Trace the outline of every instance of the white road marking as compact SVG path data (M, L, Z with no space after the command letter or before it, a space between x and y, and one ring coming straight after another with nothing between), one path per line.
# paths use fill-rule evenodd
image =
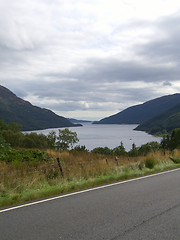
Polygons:
M38 204L46 202L63 198L71 196L88 192L105 188L113 186L127 183L144 179L152 177L169 173L177 171L180 171L180 168L178 168L176 169L170 170L163 172L158 173L145 176L136 178L123 181L120 181L115 183L104 185L97 187L84 190L67 194L54 197L42 200L29 203L8 208L0 210L0 214L1 213L13 210Z

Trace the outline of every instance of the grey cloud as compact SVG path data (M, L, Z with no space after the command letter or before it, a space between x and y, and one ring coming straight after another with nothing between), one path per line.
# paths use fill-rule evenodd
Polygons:
M11 75L14 74L13 78L15 79L17 77L16 72L20 72L22 76L23 69L27 69L25 70L27 73L27 70L30 66L31 59L37 58L34 56L37 56L41 51L41 47L36 46L35 45L33 49L29 48L20 49L16 49L7 46L2 43L0 38L0 61L1 77L3 73L7 74L7 76L11 73ZM26 80L27 76L22 80ZM9 78L8 81L11 81ZM12 71L12 72L13 73L9 72Z
M17 51L13 51L7 47L3 45L0 42L0 67L3 67L4 65L16 63L20 61L21 59L17 53Z
M148 86L140 89L131 87L132 88L122 88L120 84L112 84L114 83L105 84L102 89L102 82L94 84L92 83L87 84L80 81L78 81L74 84L65 82L47 83L40 82L34 85L30 82L26 85L24 85L27 95L37 96L38 100L38 106L49 108L55 111L68 111L83 110L99 111L97 110L105 111L109 109L113 110L122 110L121 106L126 102L126 106L133 105L133 102L137 103L148 100L152 99L153 95L155 98L156 96ZM24 90L22 93L18 92L18 96L22 97L26 99L28 96L24 96ZM54 104L54 100L56 100Z
M173 67L167 68L168 67L157 66L152 64L148 64L133 62L134 61L125 62L118 60L114 61L113 59L107 59L109 60L105 62L94 60L96 61L91 61L90 66L81 73L77 75L78 78L94 81L116 82L114 81L122 82L127 81L131 82L135 81L152 82L161 81L169 78L170 77L176 80L178 75L179 77L180 70Z
M139 45L137 49L139 54L141 54L146 57L149 58L155 58L160 60L158 61L163 61L170 62L172 61L176 63L178 62L179 64L180 56L179 58L180 44L179 46L180 38L180 12L178 12L175 16L173 15L165 18L161 18L158 23L156 21L157 37L157 38L144 45Z
M47 98L52 99L75 102L80 101L103 101L104 97L101 93L101 89L100 91L98 86L94 84L87 84L84 82L80 81L74 82L76 83L68 82L58 82L53 83L44 82L40 82L34 85L33 86L31 82L25 83L27 84L23 87L26 88L26 96L31 95L38 96L39 99ZM103 93L108 91L108 87L104 89ZM24 93L20 94L20 95L24 97Z
M170 79L175 80L179 77L180 73L180 69L175 66L166 66L158 65L151 63L145 63L129 61L123 62L125 61L110 58L106 60L98 59L92 59L88 60L85 68L80 68L81 70L74 69L66 75L62 75L62 73L58 73L54 74L52 72L52 76L58 79L65 78L73 78L77 81L82 83L82 90L85 82L87 87L88 85L96 83L102 83L100 84L119 82L119 83L124 82L135 82L133 81L152 82L167 81ZM51 76L51 73L46 74ZM77 84L74 84L76 89Z
M163 81L163 86L172 86L172 84L168 81L164 82Z

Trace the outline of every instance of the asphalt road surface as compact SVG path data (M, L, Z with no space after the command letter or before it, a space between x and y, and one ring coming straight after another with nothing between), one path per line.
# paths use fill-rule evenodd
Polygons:
M125 183L107 187L69 196L40 203L6 211L0 211L0 240L67 240L100 240L104 239L109 240L150 240L154 239L161 240L180 240L180 170Z

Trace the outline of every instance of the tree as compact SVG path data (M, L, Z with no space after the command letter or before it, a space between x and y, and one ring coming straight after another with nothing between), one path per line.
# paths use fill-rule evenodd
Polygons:
M4 130L2 131L2 135L6 142L10 144L12 148L13 147L21 147L24 139L24 137L23 133L17 131L17 132L10 129L6 130Z
M22 125L15 122L10 122L9 125L9 129L15 132L20 132L20 131L22 127Z
M113 149L114 156L115 155L126 155L127 154L124 146L122 140L120 144L118 147L117 147Z
M49 132L49 134L47 136L50 149L51 148L55 149L56 147L56 138L57 140L56 132L54 131L53 131Z
M41 133L42 134L38 134L34 132L30 132L32 133L26 134L25 135L24 144L23 142L24 147L29 148L36 148L45 149L49 147L49 144L48 139L45 135Z
M82 146L78 145L74 147L74 150L77 151L84 151L88 152L88 150L87 150L85 145Z
M174 129L171 134L172 135L167 135L163 136L163 138L161 142L161 146L164 150L167 149L172 151L172 150L176 149L180 149L180 128L176 128L178 129Z
M138 149L135 144L135 143L132 144L132 148L128 153L128 155L134 157L134 156L138 156Z
M94 148L92 151L93 153L97 153L101 154L110 155L112 154L112 150L110 148L106 147L96 147L98 148Z
M7 143L2 135L1 130L0 133L0 150L2 148L9 147L9 143L8 145Z
M171 150L178 149L180 149L180 128L176 128L178 129L174 129L172 133L168 144L168 148Z
M1 130L6 130L10 127L7 126L9 125L7 124L1 120L0 121L0 130L3 131Z
M77 136L77 133L76 132L72 132L68 129L67 128L63 130L59 129L59 133L57 139L58 141L56 143L56 148L60 150L66 150L70 148L70 147L72 148L74 144L78 142L79 140Z
M160 144L157 142L156 142L152 141L154 142L149 142L145 144L141 145L141 147L139 149L139 155L144 155L144 156L148 154L149 152L154 151L154 152L159 150L160 148Z
M161 141L161 147L164 149L168 149L169 147L170 140L170 136L168 135L164 135Z

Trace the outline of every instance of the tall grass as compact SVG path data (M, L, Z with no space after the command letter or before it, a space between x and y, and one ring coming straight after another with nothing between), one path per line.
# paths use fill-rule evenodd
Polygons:
M0 206L3 206L20 202L23 202L48 196L73 191L79 189L95 186L102 184L139 176L169 168L178 167L180 166L173 163L170 159L173 153L165 152L166 153L158 152L152 153L145 157L134 157L120 156L118 160L118 165L113 156L109 156L86 152L70 151L47 150L47 153L53 158L47 162L19 162L13 161L10 163L0 162ZM147 158L156 160L156 165L151 169L145 168L145 162ZM60 171L56 158L59 158L63 172L63 177ZM176 157L180 157L180 151L174 151L173 156Z

